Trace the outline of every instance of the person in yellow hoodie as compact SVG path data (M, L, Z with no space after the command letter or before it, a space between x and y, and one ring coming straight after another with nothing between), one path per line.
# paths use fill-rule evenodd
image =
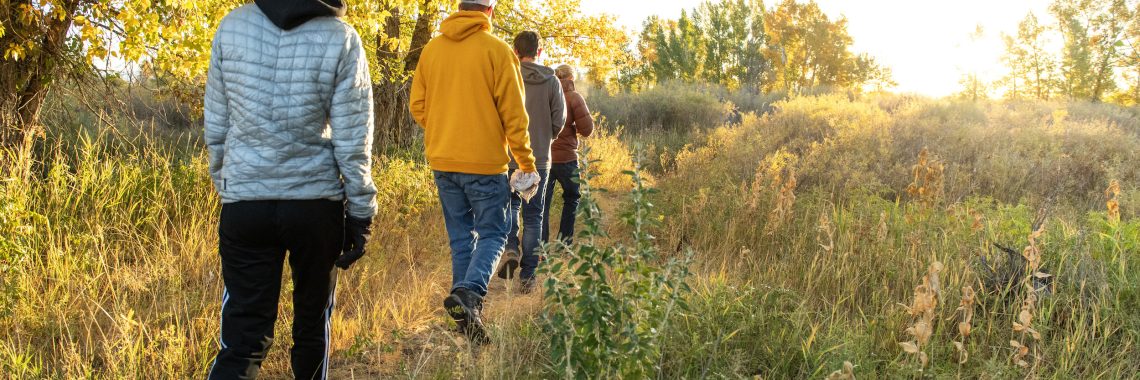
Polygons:
M442 303L459 330L477 343L488 343L481 316L482 305L493 269L505 246L509 226L507 212L513 181L507 177L509 152L516 158L522 178L537 178L528 129L529 121L524 102L524 89L520 71L520 62L508 44L490 33L495 0L461 0L458 11L442 22L439 35L425 46L413 78L410 106L414 119L425 130L425 150L438 190L452 252L452 292Z

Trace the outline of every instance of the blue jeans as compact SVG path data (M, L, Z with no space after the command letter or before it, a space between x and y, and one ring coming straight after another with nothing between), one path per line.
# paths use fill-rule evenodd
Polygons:
M526 280L533 277L540 260L538 252L541 242L541 230L545 219L544 196L550 170L539 169L537 171L541 178L538 189L535 195L529 202L525 202L517 193L511 191L509 212L510 228L506 248L521 253L519 278ZM520 227L520 210L521 211L522 227L521 251L519 231ZM513 168L508 174L513 176Z
M508 178L505 174L493 175L479 175L434 171L434 177L439 193L452 253L452 264L453 270L452 289L465 288L483 296L487 295L487 284L505 245L508 228L507 211L510 191Z
M561 184L563 191L563 207L561 215L558 239L567 244L572 244L575 231L576 213L580 200L580 184L576 181L579 177L579 170L577 162L553 164L550 173L550 179L544 195L544 205L545 209L542 230L542 241L549 242L549 223L550 217L549 212L553 199L555 183Z

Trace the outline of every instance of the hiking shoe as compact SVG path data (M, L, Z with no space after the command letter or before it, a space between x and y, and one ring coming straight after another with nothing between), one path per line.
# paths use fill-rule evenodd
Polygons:
M444 299L443 304L445 310L452 319L454 323L454 328L453 330L462 334L467 334L467 321L466 314L463 309L461 300L453 293Z
M520 283L521 285L519 290L521 294L529 294L533 292L538 286L538 281L534 276L529 278L521 279Z
M501 263L497 272L497 277L504 279L511 279L515 277L515 272L519 267L520 263L519 258L519 253L514 250L507 250L503 255L504 258Z
M482 297L476 293L465 288L456 288L448 298L444 300L444 306L448 313L456 322L459 331L465 335L474 343L478 345L482 345L491 343L486 333L485 327L481 319L482 301Z

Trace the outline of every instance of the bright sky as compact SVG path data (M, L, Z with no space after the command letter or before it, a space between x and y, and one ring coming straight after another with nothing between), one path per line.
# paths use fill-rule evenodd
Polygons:
M938 97L952 94L960 90L959 80L965 73L976 72L982 80L991 81L1001 78L1007 72L1000 61L1005 48L1001 38L1002 33L1016 34L1017 24L1032 10L1042 22L1051 22L1047 12L1049 0L961 0L955 1L935 0L817 0L821 8L832 18L844 15L850 20L848 28L854 40L853 51L868 53L893 70L894 78L900 85L894 90ZM678 17L682 9L693 9L703 0L582 0L583 9L586 14L605 13L616 15L623 26L638 32L643 21L651 15L673 18ZM980 39L972 42L971 37L979 24L985 32ZM765 0L766 7L773 7L778 0Z

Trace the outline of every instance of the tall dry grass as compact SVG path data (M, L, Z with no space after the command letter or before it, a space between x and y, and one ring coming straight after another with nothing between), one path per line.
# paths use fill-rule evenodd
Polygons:
M659 178L660 203L667 206L664 233L667 246L690 247L699 253L695 271L708 282L701 301L719 300L691 318L692 327L676 332L677 373L689 376L821 377L850 360L858 377L889 378L918 376L999 378L1022 377L1128 378L1136 376L1140 317L1129 311L1140 307L1136 241L1140 239L1136 197L1119 203L1140 186L1140 169L1133 163L1140 150L1140 123L1111 107L1080 104L975 104L890 97L855 102L845 97L823 96L776 103L774 112L748 121L741 127L709 130L706 139L677 153L675 166ZM792 172L797 180L792 198L780 183ZM993 248L994 243L1009 247L1034 247L1011 255ZM1034 234L1040 210L1045 210L1045 229ZM730 355L733 360L713 359L713 355Z
M222 285L218 270L216 225L220 205L209 180L204 155L181 157L157 141L139 140L119 145L106 134L74 141L49 140L30 150L4 150L0 202L3 207L4 304L5 313L0 320L0 372L10 378L167 378L198 377L207 369L217 344L219 299ZM349 367L369 364L367 373L396 370L404 342L403 337L435 328L438 302L445 295L449 276L446 243L429 170L422 165L402 160L382 160L374 172L380 186L381 212L367 258L340 277L333 343L336 365ZM269 378L284 378L288 372L289 323L291 286L286 285L275 345L263 373Z
M1131 378L1140 372L1136 345L1140 340L1140 243L1140 169L1135 164L1140 145L1140 125L1134 111L1090 104L966 103L888 96L853 101L844 96L819 96L774 103L767 113L745 117L743 125L664 134L607 127L589 142L598 171L592 186L612 190L599 200L609 215L623 215L622 193L633 186L621 172L632 168L631 153L640 151L653 176L660 227L653 231L662 260L677 258L688 248L695 252L687 309L670 315L653 348L663 356L653 369L661 378L894 378L917 377L1014 378ZM0 378L202 378L215 349L221 288L216 250L217 200L207 176L203 151L194 137L146 138L143 132L101 132L103 117L53 118L85 132L49 137L31 147L0 152ZM553 378L547 334L539 318L545 306L539 295L519 296L513 286L495 280L487 311L495 344L477 350L444 329L439 304L450 278L448 251L429 170L411 153L380 157L375 172L381 210L367 258L340 277L333 338L333 375L338 378ZM290 304L286 285L275 347L263 371L266 378L287 378ZM924 289L923 307L916 314L916 285ZM1042 209L1045 229L1032 236ZM619 219L604 222L621 233ZM915 354L899 342L917 342ZM616 237L602 244L630 244Z

